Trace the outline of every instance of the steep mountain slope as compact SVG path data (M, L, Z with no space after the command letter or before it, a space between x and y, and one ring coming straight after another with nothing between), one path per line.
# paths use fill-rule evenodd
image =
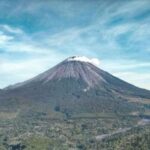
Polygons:
M129 113L137 111L142 111L144 105L139 105L139 103L134 103L129 100L139 100L150 99L150 91L138 88L119 79L93 65L87 58L83 57L70 57L47 71L27 81L5 88L0 95L1 108L9 108L9 110L19 110L17 109L24 110L31 108L33 110L34 106L35 110L48 111L64 113L67 115L70 115L78 113L120 113Z

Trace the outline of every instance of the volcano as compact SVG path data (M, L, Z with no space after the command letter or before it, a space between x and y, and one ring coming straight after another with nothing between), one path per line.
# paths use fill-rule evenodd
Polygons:
M30 111L41 111L46 113L48 112L52 114L56 112L63 115L64 114L67 116L73 116L74 114L89 113L113 113L128 114L134 112L138 112L142 111L144 106L143 103L144 100L150 100L150 91L136 87L102 70L93 64L88 58L84 57L77 56L73 56L68 58L52 68L41 74L31 79L24 82L13 85L3 89L0 94L1 110L17 111L18 109L22 112L27 110Z

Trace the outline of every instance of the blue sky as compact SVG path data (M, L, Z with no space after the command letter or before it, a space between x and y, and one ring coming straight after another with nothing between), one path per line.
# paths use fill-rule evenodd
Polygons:
M83 55L92 58L98 58L101 62L99 67L122 79L127 81L139 87L150 89L150 28L150 0L29 0L1 0L0 3L0 88L28 79L48 69L67 57L75 55Z

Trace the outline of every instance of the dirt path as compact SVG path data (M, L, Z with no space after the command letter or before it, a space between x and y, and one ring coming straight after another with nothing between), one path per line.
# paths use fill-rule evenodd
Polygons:
M112 136L116 134L123 133L128 131L132 128L130 127L128 128L120 128L117 130L113 132L108 134L104 134L96 136L96 140L100 141L108 137ZM142 126L148 124L150 124L150 119L141 119L135 127Z

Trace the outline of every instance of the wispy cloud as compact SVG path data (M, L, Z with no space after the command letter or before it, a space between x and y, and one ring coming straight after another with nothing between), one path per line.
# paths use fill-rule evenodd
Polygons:
M150 0L139 0L127 1L117 0L112 2L112 0L100 1L81 0L79 1L67 1L63 0L59 1L38 1L32 0L29 2L22 0L16 6L16 1L8 2L2 0L0 3L0 18L1 22L0 29L0 77L4 79L0 82L0 87L3 87L9 84L26 79L41 72L57 63L61 60L71 55L82 55L99 58L102 62L100 67L136 85L150 89L150 82L146 81L149 74L148 70L150 69L149 58L150 53L149 42L150 32L149 28L150 24ZM125 78L129 72L131 76L141 73L143 77L143 83L138 81L138 77L142 80L140 76L137 75L137 80ZM9 71L13 74L7 83L5 79L10 76ZM29 69L29 66L34 69ZM12 6L15 5L16 9Z
M8 35L6 35L2 32L0 32L0 44L5 44L10 41L13 40L13 37Z
M0 25L0 29L1 28L5 31L9 33L19 34L23 34L23 31L19 28L17 28L10 26L6 24L2 25Z

